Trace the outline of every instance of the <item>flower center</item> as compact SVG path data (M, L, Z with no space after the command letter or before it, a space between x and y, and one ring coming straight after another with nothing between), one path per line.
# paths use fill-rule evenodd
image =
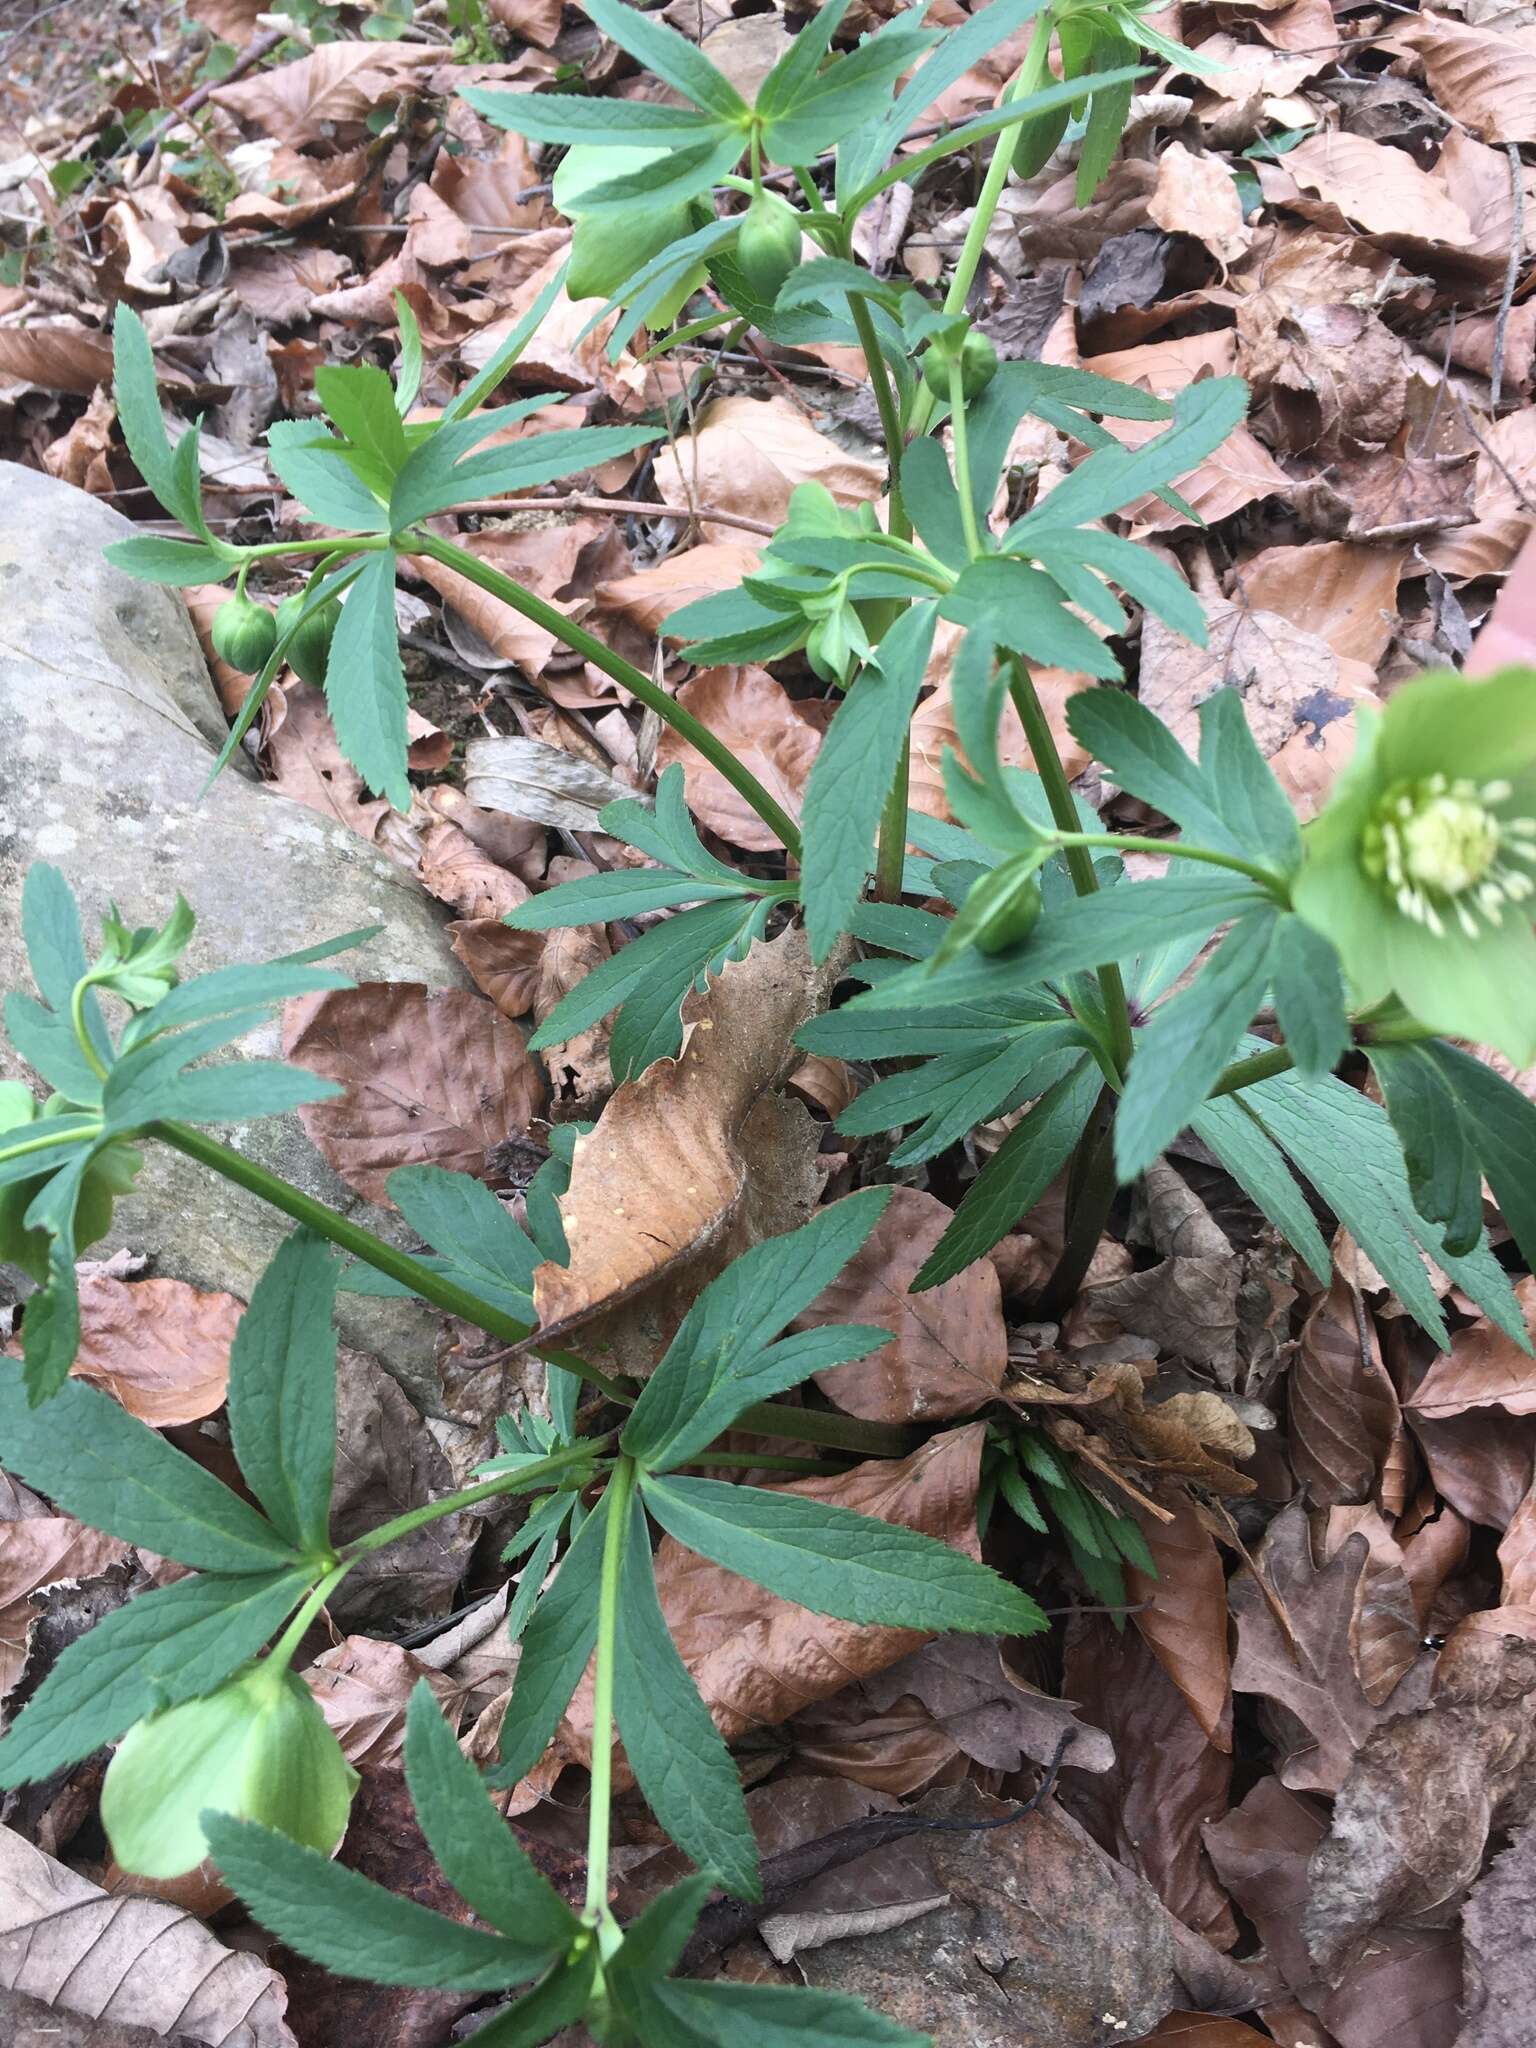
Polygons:
M1505 903L1517 903L1536 892L1536 882L1521 869L1536 865L1536 820L1503 816L1499 808L1514 794L1508 782L1475 783L1439 774L1391 786L1378 801L1365 828L1360 855L1367 874L1387 884L1400 911L1440 936L1446 914L1453 914L1468 937L1478 936L1478 917L1498 926Z

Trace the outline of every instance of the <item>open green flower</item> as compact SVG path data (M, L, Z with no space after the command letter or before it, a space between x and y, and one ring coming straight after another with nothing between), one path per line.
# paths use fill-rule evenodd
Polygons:
M1515 667L1474 682L1445 671L1421 676L1399 690L1379 713L1360 711L1358 748L1319 818L1305 829L1305 864L1293 888L1294 909L1337 948L1361 1009L1393 996L1429 1030L1492 1045L1521 1067L1536 1058L1536 670Z
M215 1691L137 1722L117 1748L104 1779L100 1804L102 1821L119 1865L146 1877L173 1877L197 1867L209 1852L200 1817L210 1810L261 1822L328 1856L345 1831L357 1778L308 1688L277 1658L250 1665Z

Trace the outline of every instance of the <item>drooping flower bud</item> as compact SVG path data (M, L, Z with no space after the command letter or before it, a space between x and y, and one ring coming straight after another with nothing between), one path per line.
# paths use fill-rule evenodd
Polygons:
M344 1834L357 1778L309 1690L284 1664L270 1660L248 1666L211 1694L170 1708L136 1724L118 1746L105 1777L100 1801L102 1821L118 1864L133 1874L164 1879L197 1868L209 1851L200 1816L210 1810L260 1822L328 1856Z
M330 599L299 624L285 651L284 659L305 682L319 688L325 685L330 647L341 613L339 600ZM305 602L304 594L296 592L283 600L276 613L276 635L280 637L294 627Z
M795 210L775 194L759 191L743 216L735 247L736 262L748 286L761 302L772 306L787 279L800 263L801 223Z
M240 594L227 600L213 616L210 628L210 640L217 656L240 672L255 674L264 666L277 639L277 622L271 610Z

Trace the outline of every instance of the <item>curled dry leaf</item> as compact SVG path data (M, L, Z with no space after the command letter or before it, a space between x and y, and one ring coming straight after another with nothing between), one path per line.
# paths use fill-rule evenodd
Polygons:
M458 825L447 819L439 819L421 833L420 877L425 887L466 921L495 923L530 895L527 883L491 858Z
M482 993L509 1019L521 1018L531 1010L540 982L542 956L546 934L510 930L498 917L455 922L448 927L451 947Z
M796 1329L861 1322L892 1331L893 1340L862 1360L815 1375L817 1385L845 1412L873 1420L900 1422L971 1414L998 1392L1007 1365L1007 1339L997 1270L986 1260L977 1261L940 1286L914 1296L907 1289L952 1219L953 1212L937 1198L919 1189L897 1187L873 1232L839 1277L796 1322Z
M677 701L719 737L793 817L798 818L809 772L821 739L821 731L788 696L782 685L761 668L749 666L699 670L677 693ZM703 824L736 847L757 852L777 850L779 839L723 777L668 725L661 730L656 756L657 771L676 761L683 766L688 807Z
M216 89L211 98L244 125L259 133L280 136L286 144L296 147L324 139L333 126L360 125L379 103L398 92L414 72L434 62L441 54L434 45L397 42L337 42L321 44L309 56Z
M808 480L820 483L844 506L879 498L885 481L880 463L849 454L810 425L798 409L781 396L763 400L736 395L715 401L703 409L693 430L655 454L655 475L663 498L668 504L714 507L777 527L785 519L792 489ZM700 530L707 541L730 541L731 530L704 522Z
M359 1768L399 1764L404 1738L405 1718L412 1690L425 1677L454 1721L455 1686L442 1673L423 1664L401 1645L353 1634L315 1660L301 1673L350 1763Z
M1236 184L1225 162L1215 155L1191 152L1176 140L1165 144L1157 159L1157 183L1146 205L1152 221L1171 233L1186 233L1201 241L1224 267L1236 262L1249 248L1253 232L1246 226Z
M566 1329L633 1296L683 1261L720 1241L749 1192L750 1117L798 1060L792 1034L824 1004L842 968L839 954L817 970L798 926L769 943L760 942L684 1006L685 1038L678 1058L658 1061L613 1093L594 1131L576 1140L569 1191L560 1204L571 1255L567 1267L545 1262L535 1274L535 1301L545 1333ZM793 1105L813 1153L817 1134L807 1114Z
M1168 1522L1141 1516L1141 1526L1157 1568L1156 1579L1129 1568L1125 1575L1129 1600L1139 1603L1131 1619L1186 1702L1207 1739L1224 1751L1231 1747L1231 1694L1227 1636L1227 1590L1221 1558L1211 1534L1187 1494L1180 1492L1161 1504L1173 1511Z
M1452 1336L1450 1351L1437 1354L1428 1373L1413 1392L1409 1404L1417 1417L1440 1418L1462 1414L1472 1409L1496 1406L1512 1415L1536 1414L1536 1360L1483 1317ZM1516 1293L1529 1322L1536 1323L1536 1279L1528 1276L1517 1283Z
M1431 1659L1423 1655L1383 1702L1372 1704L1356 1671L1354 1653L1358 1585L1369 1555L1365 1538L1352 1535L1321 1568L1313 1562L1307 1513L1300 1501L1289 1504L1271 1524L1255 1562L1286 1619L1287 1635L1249 1567L1239 1572L1230 1589L1230 1605L1237 1624L1237 1653L1231 1669L1235 1689L1260 1695L1269 1710L1265 1719L1281 1753L1278 1776L1288 1788L1337 1794L1365 1738L1386 1718L1421 1707L1429 1689Z
M52 1585L95 1575L129 1554L130 1546L67 1517L42 1513L4 1522L0 1541L0 1698L10 1691L22 1673L30 1634L39 1614L31 1596Z
M137 2025L209 2048L299 2048L285 2018L287 1991L282 1978L255 1955L227 1949L193 1915L149 1899L109 1895L11 1830L0 1827L0 1985L92 2018Z
M1012 1671L997 1639L953 1635L938 1639L865 1682L862 1689L874 1705L882 1711L907 1695L921 1702L960 1750L983 1768L1011 1773L1023 1768L1027 1760L1044 1765L1054 1756L1063 1733L1072 1732L1069 1754L1073 1769L1089 1773L1108 1772L1114 1761L1114 1745L1102 1729L1077 1719L1080 1706L1035 1690Z
M1268 2038L1243 2021L1200 2013L1175 2012L1169 2014L1152 2032L1141 2037L1138 2042L1127 2044L1127 2048L1256 2048L1262 2048Z
M536 739L499 737L471 740L465 752L465 792L471 804L567 831L598 831L598 814L607 803L636 795L634 789L566 749Z
M1341 1277L1308 1314L1288 1380L1292 1460L1297 1476L1320 1504L1333 1505L1364 1502L1376 1483L1402 1427L1396 1393L1381 1360L1380 1347L1370 1315L1357 1291Z
M1339 228L1348 220L1381 240L1385 247L1466 252L1477 239L1465 212L1407 152L1339 129L1310 136L1274 163L1260 163L1258 173L1267 202L1286 205L1325 226Z
M1373 1705L1381 1705L1420 1655L1424 1630L1415 1589L1408 1577L1405 1554L1387 1521L1374 1506L1336 1508L1329 1514L1323 1536L1324 1558L1333 1556L1351 1534L1364 1535L1370 1552L1357 1584L1353 1644L1354 1663L1363 1690Z
M1439 107L1487 141L1509 143L1536 141L1536 32L1528 25L1506 24L1495 17L1477 24L1428 13L1395 25L1386 40L1389 47L1412 53L1420 62Z
M348 990L291 1002L284 1013L284 1056L342 1085L344 1094L300 1110L309 1138L343 1180L370 1201L387 1202L386 1179L397 1166L423 1163L484 1176L487 1151L525 1130L542 1105L539 1070L518 1031L489 1002L464 990L430 990L418 983L369 982Z
M228 1293L204 1293L177 1279L161 1278L127 1281L93 1273L80 1281L81 1338L72 1373L101 1387L138 1419L158 1428L197 1421L221 1407L227 1389L230 1347L244 1307Z

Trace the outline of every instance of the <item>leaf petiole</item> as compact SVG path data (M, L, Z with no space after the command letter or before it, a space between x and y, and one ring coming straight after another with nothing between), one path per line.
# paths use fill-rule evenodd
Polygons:
M619 1588L625 1538L630 1526L630 1503L637 1469L633 1460L622 1456L614 1468L610 1484L599 1592L593 1688L593 1721L585 1919L596 1931L612 1920L607 1896L612 1783L613 1719Z

